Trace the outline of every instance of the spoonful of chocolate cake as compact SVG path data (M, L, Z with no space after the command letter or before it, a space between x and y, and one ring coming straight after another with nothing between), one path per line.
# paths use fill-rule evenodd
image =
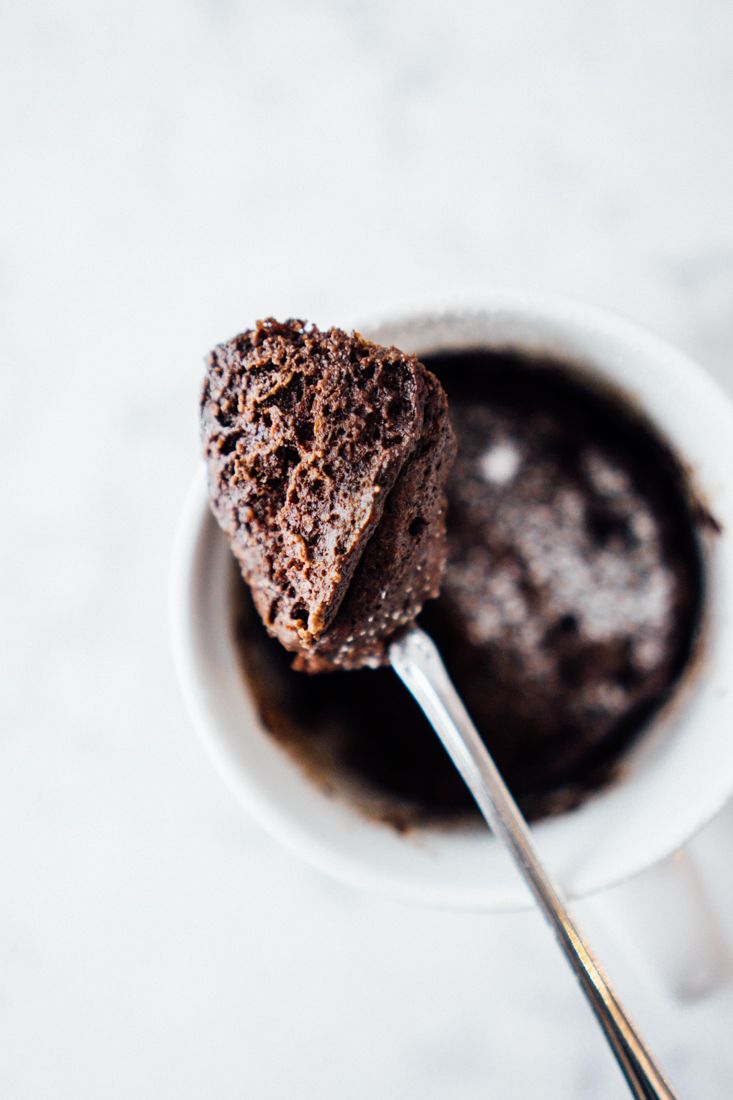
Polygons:
M211 355L202 400L202 427L212 509L228 539L265 626L295 656L295 668L310 672L388 664L388 640L416 617L427 599L437 596L446 562L444 488L456 450L444 392L438 381L416 358L335 329L322 332L295 320L280 324L270 319L217 348Z

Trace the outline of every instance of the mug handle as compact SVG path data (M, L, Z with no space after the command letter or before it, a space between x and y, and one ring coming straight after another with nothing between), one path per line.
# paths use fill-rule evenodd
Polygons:
M597 914L615 940L623 937L623 948L635 964L650 973L679 1001L691 1002L711 994L733 978L733 958L723 928L709 897L692 853L685 847L631 880L616 887L598 899Z

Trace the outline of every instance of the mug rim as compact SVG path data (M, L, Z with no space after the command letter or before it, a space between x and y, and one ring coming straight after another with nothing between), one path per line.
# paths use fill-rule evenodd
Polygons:
M209 509L203 470L199 470L190 488L176 536L172 566L170 596L172 641L179 682L193 721L220 774L263 827L301 857L340 880L393 897L425 904L464 909L518 910L531 907L532 901L518 875L515 886L487 889L487 883L467 883L460 889L446 887L437 873L435 883L397 879L394 872L371 864L367 853L353 859L325 836L311 836L283 805L282 794L255 783L240 759L232 754L212 698L217 685L210 683L211 669L203 670L194 637L200 626L191 606L200 579L203 544L214 534L223 540ZM632 342L638 357L665 360L673 376L708 392L703 396L722 402L733 427L733 409L726 394L696 362L652 334L608 312L559 296L495 293L479 303L411 311L359 326L367 335L379 340L392 329L414 329L419 341L419 331L441 324L466 326L465 340L432 343L431 350L477 346L509 346L484 337L479 345L470 338L471 324L500 326L536 322L554 324L566 336L573 330L599 329ZM563 883L570 898L588 897L625 881L678 850L717 815L730 797L733 780L733 766L692 823L667 831L665 840L639 851L639 859L631 852L625 866L609 874L586 875L579 883ZM532 825L539 842L558 820L577 818L577 810ZM249 719L296 770L300 766L262 727L250 705ZM350 812L371 828L389 828L362 818L357 807L349 806ZM600 356L597 364L587 363L616 383ZM480 826L476 831L484 843L497 844ZM527 342L515 340L514 346L527 352Z

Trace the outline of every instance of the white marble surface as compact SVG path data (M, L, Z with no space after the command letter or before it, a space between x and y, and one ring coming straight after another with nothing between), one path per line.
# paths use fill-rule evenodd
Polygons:
M491 284L572 292L632 316L687 348L733 389L733 7L711 0L504 2L172 2L28 2L4 4L0 16L0 354L2 358L2 737L0 741L0 1094L10 1100L367 1098L610 1098L626 1093L539 917L459 916L413 910L350 892L301 865L258 831L219 783L195 740L174 684L166 627L166 583L173 528L196 455L195 402L205 349L260 314L296 314L328 323ZM610 932L599 902L580 907L613 976L685 1096L712 1100L733 1090L733 993L680 1005L628 958L623 927ZM732 811L727 811L693 845L725 926L733 936Z

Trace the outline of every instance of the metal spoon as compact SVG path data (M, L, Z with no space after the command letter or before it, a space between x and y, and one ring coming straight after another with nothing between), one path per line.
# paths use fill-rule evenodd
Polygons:
M421 629L413 626L389 647L392 666L421 707L470 790L483 816L496 837L505 845L532 891L595 1014L634 1096L648 1100L675 1100L675 1096L636 1029L627 1016L569 912L559 889L541 863L528 827L450 679L435 644Z

